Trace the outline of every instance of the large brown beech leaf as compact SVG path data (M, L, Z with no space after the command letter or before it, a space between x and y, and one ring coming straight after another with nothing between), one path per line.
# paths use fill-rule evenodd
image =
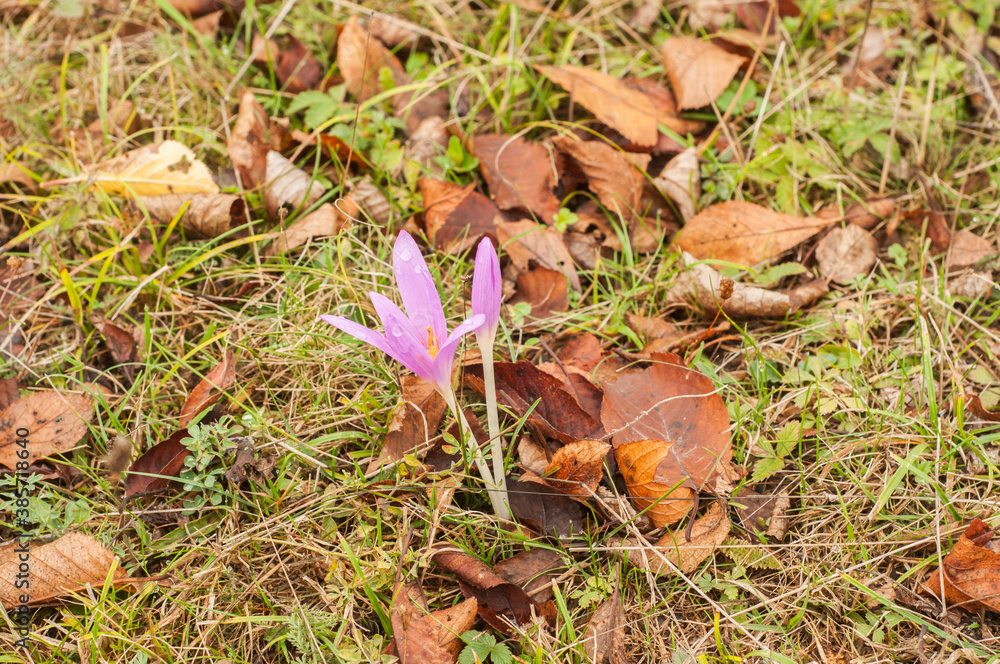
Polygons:
M531 623L532 607L536 607L536 613L547 613L548 609L537 603L518 585L506 581L499 576L488 566L473 556L454 549L443 549L433 554L433 561L441 567L453 573L458 577L463 594L468 598L473 597L477 600L479 615L489 624L507 636L512 634L511 623L523 626Z
M18 461L34 462L39 459L69 451L87 432L87 426L93 415L92 398L86 395L53 391L45 391L31 394L12 403L0 413L0 464L14 470ZM18 456L19 452L27 452L27 457Z
M728 201L710 206L694 216L674 239L674 246L700 259L714 258L746 266L756 265L797 246L831 224L832 220L782 214L755 204L739 201Z
M649 480L668 486L680 484L698 492L729 463L731 456L730 423L727 408L710 378L686 366L678 355L671 353L653 354L654 361L647 369L622 374L618 378L604 382L605 395L602 410L602 421L616 449L629 442L651 440L673 443Z
M460 638L460 634L472 628L477 612L477 600L472 598L448 608L429 613L418 584L411 583L397 585L391 609L391 621L393 628L393 641L400 664L453 664L464 645Z
M651 159L650 155L625 153L600 141L582 141L573 137L565 136L552 140L558 149L569 156L586 175L589 187L597 196L603 205L620 216L628 222L641 213L640 207L645 176L644 171Z
M534 261L543 267L562 273L576 291L580 292L582 287L572 259L560 233L554 229L537 224L529 220L510 222L496 221L497 237L514 264L521 270L527 270L530 262Z
M724 91L739 69L747 61L744 57L732 54L709 42L690 37L670 37L663 42L661 49L666 71L677 98L679 108L684 109L696 108L709 105Z
M496 226L494 221L500 213L496 205L486 197L473 190L474 184L463 187L452 183L430 178L421 178L418 183L423 199L425 224L428 234L437 249L453 253L459 253L471 247L483 236L496 237Z
M0 605L9 610L21 604L21 596L28 593L30 606L47 604L84 590L88 585L94 588L102 588L111 572L110 582L114 586L135 585L146 579L130 578L118 563L116 555L91 536L73 531L48 544L29 545L28 557L30 564L30 593L23 587L18 587L19 570L24 571L24 560L13 543L0 548ZM111 573L113 564L116 569Z
M550 157L544 146L519 137L499 134L476 135L472 140L472 152L478 158L480 169L487 182L494 200L498 207L505 210L518 209L535 213L542 220L551 223L560 206L559 199L553 194L552 187L555 180Z
M583 410L574 398L564 390L560 380L540 370L527 360L514 363L501 362L495 364L495 371L498 401L510 409L519 417L523 417L535 402L540 401L528 417L528 422L540 438L554 438L564 444L583 439L599 439L603 437L603 427L593 417ZM480 394L484 395L482 365L467 366L465 377L470 386Z
M728 536L731 526L726 509L721 502L716 502L711 505L703 516L693 522L691 529L691 540L687 541L687 534L684 529L668 532L652 546L635 538L613 541L625 551L631 565L647 570L657 575L674 573L668 561L682 573L688 574L696 570Z
M949 553L944 557L941 567L931 572L921 587L921 591L940 598L943 584L945 601L952 606L956 605L971 612L976 612L983 608L1000 613L1000 555L990 546L995 531L977 517L968 527Z
M567 566L562 555L553 550L539 547L522 552L501 561L494 565L494 572L504 580L521 587L537 602L545 603L554 597L551 584Z

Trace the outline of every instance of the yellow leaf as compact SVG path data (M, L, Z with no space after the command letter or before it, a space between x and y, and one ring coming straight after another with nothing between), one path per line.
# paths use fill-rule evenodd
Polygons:
M219 191L207 166L196 158L189 148L176 141L167 141L142 147L111 160L89 167L94 174L94 184L109 193L131 196L155 196L173 194L213 194Z

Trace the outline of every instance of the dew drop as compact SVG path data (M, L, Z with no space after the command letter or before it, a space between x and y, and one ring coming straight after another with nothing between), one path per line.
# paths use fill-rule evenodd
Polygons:
M404 248L400 250L399 256L400 260L405 262L410 260L412 256L411 250L408 248Z
M399 337L403 336L403 330L401 326L396 325L391 328L391 331L394 337Z
M415 267L415 274L419 275L422 273L422 269L419 265Z

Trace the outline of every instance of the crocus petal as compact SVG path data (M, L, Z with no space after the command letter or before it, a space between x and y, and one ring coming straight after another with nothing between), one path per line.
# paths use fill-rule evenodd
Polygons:
M344 317L329 315L319 315L320 319L344 332L385 352L392 355L390 348L382 334L368 328Z
M478 247L475 262L472 289L472 313L485 315L483 327L485 332L495 330L499 321L502 298L502 280L499 259L491 240L487 237L482 240Z
M447 331L441 300L435 283L416 243L406 231L400 231L393 249L393 268L396 282L407 315L417 329L423 331L423 337L426 338L426 329L430 328L439 342L445 338Z
M459 343L464 335L475 330L483 325L484 316L476 313L453 330L445 342L441 346L433 361L435 374L442 380L450 384L455 352Z
M385 328L384 338L391 351L390 355L420 377L439 385L438 377L435 372L435 365L424 343L427 336L426 331L418 331L408 317L389 299L372 291L369 296Z

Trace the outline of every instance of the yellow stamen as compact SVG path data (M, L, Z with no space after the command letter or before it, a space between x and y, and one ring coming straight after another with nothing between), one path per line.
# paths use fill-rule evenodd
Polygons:
M428 337L426 344L428 352L431 358L435 358L439 350L434 332L432 328L427 327Z

